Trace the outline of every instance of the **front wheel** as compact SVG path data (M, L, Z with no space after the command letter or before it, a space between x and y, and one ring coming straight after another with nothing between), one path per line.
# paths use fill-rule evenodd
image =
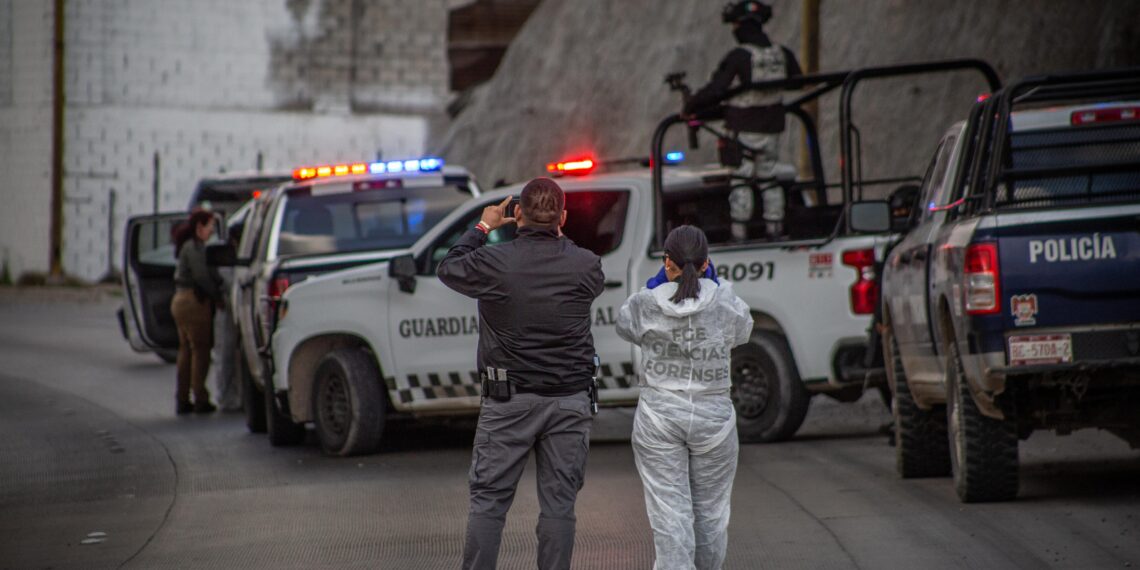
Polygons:
M271 377L266 377L266 389L263 395L266 425L266 429L271 445L276 446L284 446L295 445L303 439L305 431L304 425L293 422L287 406L287 402L281 402L285 407L279 406L278 399Z
M1015 422L1010 418L999 420L983 415L975 403L963 371L957 346L953 339L949 339L947 349L947 385L949 440L955 489L960 500L967 503L1011 500L1017 496L1019 482L1018 437Z
M753 334L749 342L734 349L731 356L732 398L736 412L739 437L742 442L772 442L785 440L793 436L804 421L810 402L810 396L803 385L786 342L782 336L768 331L758 331Z
M326 355L318 365L313 390L313 415L319 440L323 451L331 455L345 456L374 453L379 447L385 420L385 402L379 374L373 360L359 349L340 349Z

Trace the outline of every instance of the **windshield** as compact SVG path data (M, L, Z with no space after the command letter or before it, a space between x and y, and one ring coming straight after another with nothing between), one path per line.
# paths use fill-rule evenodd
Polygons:
M278 256L323 254L407 248L456 207L472 196L466 186L446 185L438 187L410 188L386 188L329 194L310 195L311 189L306 187L290 191L284 206L276 251Z

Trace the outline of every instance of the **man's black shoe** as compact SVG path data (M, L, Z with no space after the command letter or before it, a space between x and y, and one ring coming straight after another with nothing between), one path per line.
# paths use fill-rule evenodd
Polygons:
M195 403L193 408L193 412L197 414L206 414L215 412L217 408L212 403L208 402L203 402Z
M187 402L178 402L176 406L176 415L185 415L190 413L194 411L194 407L191 403Z

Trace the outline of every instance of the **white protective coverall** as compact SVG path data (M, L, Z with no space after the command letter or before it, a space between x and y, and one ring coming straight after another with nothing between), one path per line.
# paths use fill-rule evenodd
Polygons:
M754 324L748 306L734 294L730 283L701 279L699 297L676 304L670 300L677 290L677 283L665 283L653 289L644 288L629 298L621 308L616 328L620 337L642 348L639 404L635 417L632 439L636 465L643 482L648 519L653 530L657 570L693 569L721 569L726 555L731 491L737 465L738 445L735 414L730 395L730 349L748 341Z

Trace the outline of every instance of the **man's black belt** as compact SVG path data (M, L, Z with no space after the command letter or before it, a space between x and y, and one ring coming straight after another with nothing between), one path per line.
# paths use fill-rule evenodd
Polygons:
M567 396L576 394L589 389L589 381L583 381L579 387L572 384L568 384L555 387L551 386L534 387L519 385L511 381L511 388L516 393L528 393L546 396Z

